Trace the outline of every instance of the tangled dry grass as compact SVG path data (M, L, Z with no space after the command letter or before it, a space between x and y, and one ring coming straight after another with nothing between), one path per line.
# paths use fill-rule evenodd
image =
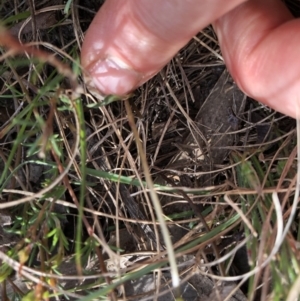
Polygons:
M36 1L4 1L1 8L1 18L9 31L0 31L1 50L0 165L1 213L0 280L2 284L2 300L262 300L296 300L299 293L299 221L297 185L297 141L296 122L246 97L238 88L226 70L216 37L211 26L202 31L156 76L127 99L119 101L109 98L101 101L85 87L78 59L85 31L101 1L79 2L81 1ZM297 13L299 2L291 0L290 4ZM179 288L172 288L179 281Z

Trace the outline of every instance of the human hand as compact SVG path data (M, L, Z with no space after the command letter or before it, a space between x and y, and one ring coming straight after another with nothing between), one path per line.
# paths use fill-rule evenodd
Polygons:
M299 54L300 44L299 34L300 30L300 19L295 19L280 0L216 0L163 0L107 0L94 19L86 35L81 54L82 64L85 69L90 85L94 86L104 94L124 95L145 82L154 75L200 30L212 22L217 33L226 64L233 77L239 86L247 95L268 105L276 110L296 118L296 112L300 112L300 58Z

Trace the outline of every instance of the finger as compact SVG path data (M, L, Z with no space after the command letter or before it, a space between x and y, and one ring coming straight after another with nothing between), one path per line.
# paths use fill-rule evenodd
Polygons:
M94 19L85 37L81 57L83 66L91 85L95 86L105 94L113 94L122 95L129 92L146 81L159 71L176 53L183 46L201 29L245 0L191 0L187 1L177 0L107 0Z
M280 0L251 0L241 5L225 15L215 22L214 26L218 35L224 57L228 68L238 84L244 92L253 98L260 101L281 112L291 116L296 117L296 112L300 107L300 59L299 55L300 43L299 35L300 29L300 20L294 18L285 6Z

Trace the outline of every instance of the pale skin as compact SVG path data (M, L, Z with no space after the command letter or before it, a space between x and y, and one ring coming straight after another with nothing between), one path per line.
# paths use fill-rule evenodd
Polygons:
M226 65L240 88L249 96L268 105L278 111L293 117L300 115L300 19L295 19L285 6L280 0L198 0L107 0L95 17L86 35L82 50L81 58L85 73L90 83L104 94L125 95L145 82L163 68L179 50L199 31L209 24L213 24L219 40Z

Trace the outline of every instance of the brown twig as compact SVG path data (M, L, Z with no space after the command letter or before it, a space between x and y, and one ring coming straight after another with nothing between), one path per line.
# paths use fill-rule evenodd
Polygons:
M18 41L6 30L2 27L0 27L0 45L1 45L9 50L0 57L0 61L8 57L22 54L27 53L39 59L44 62L48 63L57 68L58 72L67 77L70 81L71 87L75 94L81 92L78 85L77 81L77 77L74 73L69 66L63 63L47 52L35 48L30 45L26 44L22 44Z

